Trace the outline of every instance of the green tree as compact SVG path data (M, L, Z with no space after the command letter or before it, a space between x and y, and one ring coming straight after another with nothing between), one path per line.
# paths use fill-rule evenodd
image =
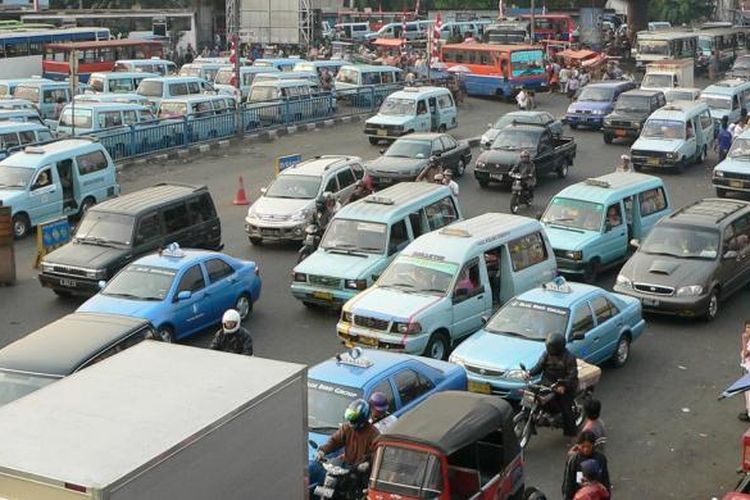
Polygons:
M715 6L713 0L649 0L648 4L649 10L649 19L656 21L670 21L673 25L688 24L707 17L714 11Z

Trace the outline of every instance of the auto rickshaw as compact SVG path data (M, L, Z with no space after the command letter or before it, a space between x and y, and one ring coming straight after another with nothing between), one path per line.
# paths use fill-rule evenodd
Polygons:
M498 500L521 498L524 492L524 474L522 452L513 430L513 409L507 402L497 397L467 392L447 391L432 395L419 405L399 418L388 430L377 438L368 492L368 500L423 499L447 500L466 499Z

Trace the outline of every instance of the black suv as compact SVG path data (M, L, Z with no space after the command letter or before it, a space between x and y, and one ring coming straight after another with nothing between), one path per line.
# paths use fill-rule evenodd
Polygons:
M109 279L128 263L143 255L175 242L186 248L221 249L221 225L212 199L206 187L175 184L161 184L98 204L87 211L80 223L71 242L45 256L41 262L42 272L38 275L42 286L50 288L59 295L93 295L99 291L99 281Z
M662 219L651 231L644 242L633 241L639 248L623 267L618 275L614 291L640 298L644 311L690 317L701 316L708 320L714 319L718 313L720 301L727 298L750 282L750 201L709 198L693 203Z
M616 138L636 139L639 135L643 124L652 112L666 104L665 96L662 91L642 90L630 90L620 95L613 111L604 120L602 129L604 143L609 144Z

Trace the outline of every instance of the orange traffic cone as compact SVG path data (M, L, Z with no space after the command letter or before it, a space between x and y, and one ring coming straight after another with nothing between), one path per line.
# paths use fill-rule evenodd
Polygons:
M234 205L249 205L250 203L247 198L244 186L244 181L242 176L239 176L238 183L238 190L233 202Z

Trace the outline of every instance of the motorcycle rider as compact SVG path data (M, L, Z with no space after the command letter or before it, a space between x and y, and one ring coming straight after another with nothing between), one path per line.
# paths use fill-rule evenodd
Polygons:
M523 150L520 155L520 162L513 167L510 173L515 173L520 174L522 183L527 192L529 200L533 198L533 194L537 179L535 164L531 160L530 154L528 150Z
M340 207L340 205L331 192L325 192L322 198L316 202L316 213L317 223L321 234L323 233L328 224Z
M545 345L546 349L535 366L528 371L528 376L533 377L542 374L542 384L550 386L555 385L555 398L549 403L555 406L562 416L564 436L575 437L577 432L573 408L575 393L578 387L578 374L576 357L567 350L565 338L561 333L551 333L546 338Z
M370 404L363 399L355 399L347 408L344 415L345 423L322 445L318 449L316 460L320 461L329 453L344 448L343 464L347 466L357 466L364 463L369 462L373 448L374 439L380 434L378 430L370 421Z
M415 180L418 182L420 181L433 182L436 175L442 174L442 168L439 161L437 156L431 156L426 167L420 173Z
M384 432L389 427L397 420L397 416L388 414L389 406L389 402L387 397L383 392L377 391L372 393L368 400L371 408L373 425L377 428L380 433Z
M217 331L210 345L210 349L238 354L253 355L253 344L252 339L249 333L245 328L241 326L241 317L238 311L234 309L229 309L223 314L222 321L222 328Z

